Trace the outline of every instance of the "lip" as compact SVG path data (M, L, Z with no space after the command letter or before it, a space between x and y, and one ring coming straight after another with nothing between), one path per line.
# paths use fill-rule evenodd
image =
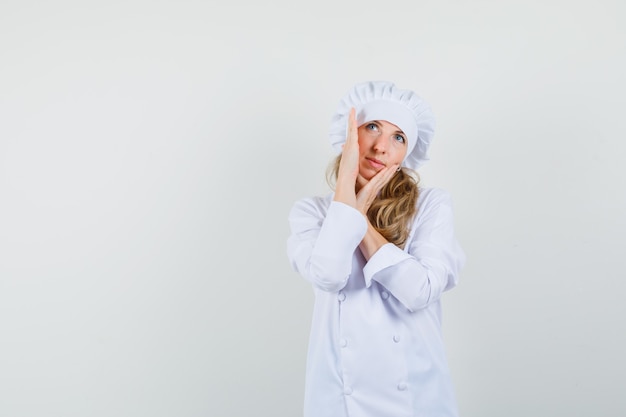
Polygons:
M365 159L368 161L371 166L377 169L381 169L386 166L385 165L383 162L378 160L374 158L370 158L366 157Z

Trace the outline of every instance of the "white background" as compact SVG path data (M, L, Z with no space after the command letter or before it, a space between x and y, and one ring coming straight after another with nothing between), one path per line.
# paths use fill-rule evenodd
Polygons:
M622 0L593 1L535 0L293 2L119 1L1 1L0 6L0 415L4 417L139 416L301 416L305 359L312 303L311 287L290 269L285 252L288 210L297 198L328 192L323 173L332 155L327 139L329 120L341 96L356 82L385 79L417 92L430 102L439 121L429 163L420 172L423 185L446 188L454 198L458 237L469 258L459 287L444 297L444 333L462 417L626 416L625 198L626 158L626 7Z

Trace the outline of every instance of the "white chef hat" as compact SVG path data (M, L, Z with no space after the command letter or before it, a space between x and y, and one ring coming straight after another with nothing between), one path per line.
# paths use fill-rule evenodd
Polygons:
M412 91L398 89L392 82L378 81L357 84L340 100L338 108L331 121L331 126L329 137L331 145L335 151L340 152L347 136L347 127L350 109L355 107L358 126L373 120L384 120L397 126L406 134L408 143L407 153L402 165L412 169L416 169L429 159L427 152L434 134L435 121L433 113L429 105L420 97Z

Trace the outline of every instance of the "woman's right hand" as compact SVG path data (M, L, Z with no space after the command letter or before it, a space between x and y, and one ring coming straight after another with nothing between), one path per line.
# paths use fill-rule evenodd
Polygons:
M357 205L355 187L357 178L359 173L359 155L358 132L358 128L356 120L356 112L353 107L350 111L349 116L346 142L343 146L342 154L338 172L335 194L334 200L344 203L356 208Z

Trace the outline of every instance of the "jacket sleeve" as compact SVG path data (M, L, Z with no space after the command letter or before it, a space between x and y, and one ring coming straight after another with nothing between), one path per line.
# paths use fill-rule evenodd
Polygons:
M465 262L465 256L454 235L452 207L448 192L433 188L418 209L412 236L407 244L409 248L406 252L391 243L384 245L372 256L363 269L367 288L371 285L372 281L376 281L383 286L410 311L419 310L440 299L443 292L457 285L459 272Z
M343 288L346 284L351 272L354 252L366 233L367 225L365 218L355 209L343 203L331 201L326 212L324 202L320 199L304 199L297 202L292 209L289 216L289 221L291 233L287 243L287 253L293 268L316 287L325 291L334 292Z

